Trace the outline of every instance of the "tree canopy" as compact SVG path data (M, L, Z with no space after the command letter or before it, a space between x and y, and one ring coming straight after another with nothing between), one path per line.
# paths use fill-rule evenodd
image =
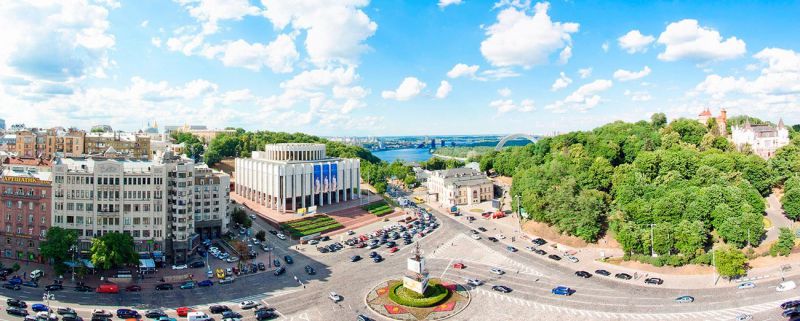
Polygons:
M62 274L66 269L65 262L71 259L70 249L76 245L77 238L77 232L73 230L69 230L58 227L51 227L47 232L45 241L41 242L40 246L42 256L53 260L54 268L58 274Z
M139 258L136 252L132 236L130 234L114 232L104 234L102 237L92 239L92 245L90 250L92 263L96 266L103 269L109 269L116 266L122 266L128 264L137 264Z

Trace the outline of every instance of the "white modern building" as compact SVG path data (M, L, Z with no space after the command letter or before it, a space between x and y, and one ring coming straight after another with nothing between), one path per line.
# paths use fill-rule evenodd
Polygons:
M288 211L301 213L314 206L322 206L358 198L360 194L360 160L337 158L326 156L325 144L290 143L286 144L267 144L264 151L254 151L251 158L235 158L235 191L239 196L271 209L284 213Z
M475 204L485 201L491 200L493 196L493 182L483 173L472 168L463 167L461 168L433 171L427 181L428 194L443 206L448 207L459 205L466 205Z
M766 159L771 158L779 148L789 144L790 140L788 130L785 126L781 118L776 128L767 124L759 125L752 125L747 119L742 126L733 126L731 129L731 139L740 151L749 147L754 154Z
M212 171L204 165L196 165L189 159L166 153L151 161L94 157L58 159L53 167L52 216L52 225L74 230L78 233L81 250L88 250L92 238L111 232L127 233L132 236L138 252L163 252L173 262L185 262L187 255L201 242L201 236L210 237L219 236L227 230L229 176L223 173ZM203 183L197 194L195 184L198 175ZM198 213L194 207L195 202L201 203ZM214 224L225 224L216 230ZM195 228L197 224L201 226L200 234Z

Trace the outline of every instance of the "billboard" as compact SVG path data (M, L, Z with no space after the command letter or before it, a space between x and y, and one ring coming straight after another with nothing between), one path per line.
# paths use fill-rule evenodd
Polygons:
M313 170L313 183L314 193L329 192L337 190L338 175L338 168L337 164L323 164L319 165L314 165Z

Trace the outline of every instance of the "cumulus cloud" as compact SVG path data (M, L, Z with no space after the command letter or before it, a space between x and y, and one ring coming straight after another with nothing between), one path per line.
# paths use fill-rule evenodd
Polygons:
M499 99L490 102L489 107L496 109L498 114L502 114L514 111L525 112L529 112L535 110L534 101L530 99L526 99L522 100L519 104L515 103L512 99Z
M640 71L630 71L622 69L619 69L614 72L613 77L618 80L623 82L628 81L640 79L650 74L651 70L647 65Z
M218 22L226 20L240 20L244 17L250 15L256 15L260 13L260 9L250 4L248 0L201 0L197 1L179 0L178 2L182 4L188 11L190 15L202 23L203 33L207 35L216 33L218 30Z
M587 68L579 69L578 71L581 79L584 79L590 77L592 73L593 69L594 68L589 67Z
M656 39L651 35L644 35L638 30L632 30L624 35L618 38L618 45L629 54L640 52L646 52L649 45L653 43Z
M460 0L439 0L438 4L439 8L443 9L448 6L451 5L459 5L464 1Z
M571 57L572 55L572 50L570 46L568 46L564 48L559 55L559 63L564 64L566 64Z
M559 78L556 79L552 85L551 88L552 91L557 91L561 89L566 88L570 84L572 83L572 79L568 78L564 72L561 72Z
M464 77L475 78L476 72L481 68L477 65L468 65L461 63L457 63L451 70L446 73L449 78L455 78Z
M553 22L548 15L549 3L545 2L535 4L533 15L527 15L528 6L511 3L501 3L509 6L499 12L495 23L485 28L487 37L481 44L480 50L482 54L493 66L502 67L520 66L527 69L547 62L550 55L555 52L561 50L561 58L571 55L571 49L564 49L570 47L571 41L571 34L577 32L579 28L579 23L569 23Z
M685 59L702 63L713 61L732 59L743 55L746 51L746 45L744 41L735 37L731 37L724 39L719 32L713 29L699 26L698 21L693 19L685 19L680 21L671 23L666 27L665 31L661 33L658 39L658 43L665 46L664 52L657 55L659 59L665 61L673 61Z
M452 90L452 87L448 81L444 80L440 82L440 86L438 88L436 92L435 97L439 99L443 99L447 97Z
M208 46L203 49L202 53L205 57L218 59L226 66L230 66L241 67L256 71L260 71L262 67L266 67L277 73L285 73L292 72L294 63L299 59L299 54L295 47L294 40L288 35L282 34L277 36L275 40L266 45L258 43L249 43L243 40L239 40L215 46Z
M384 99L388 99L402 101L406 101L411 99L415 97L420 94L422 90L426 87L425 83L414 77L406 77L402 82L397 89L393 91L389 90L383 91L381 95Z
M602 97L598 94L609 89L613 86L613 81L603 79L599 79L590 83L583 85L562 100L557 101L544 107L545 109L550 110L556 113L561 113L565 112L569 109L573 109L579 111L586 111L600 104Z

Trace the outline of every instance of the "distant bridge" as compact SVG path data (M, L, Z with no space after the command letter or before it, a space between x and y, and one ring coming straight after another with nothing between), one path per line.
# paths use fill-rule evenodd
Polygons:
M534 137L530 135L519 133L515 134L513 134L503 137L498 143L495 148L496 151L501 151L505 144L508 141L520 138L524 138L529 140L534 143L538 140Z

